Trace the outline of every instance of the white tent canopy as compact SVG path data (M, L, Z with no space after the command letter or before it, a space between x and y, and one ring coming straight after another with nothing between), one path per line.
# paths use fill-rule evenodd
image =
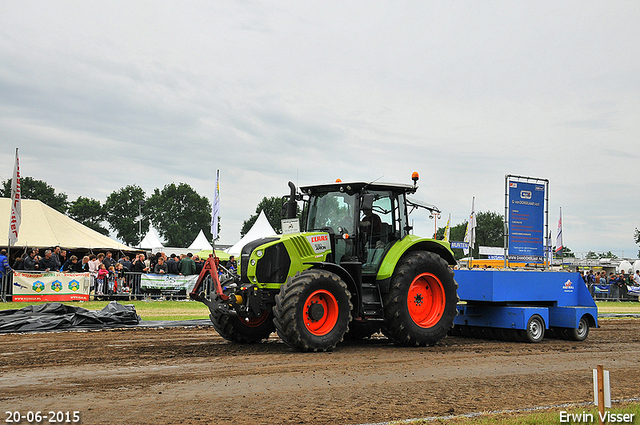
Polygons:
M145 249L151 250L154 252L160 251L164 246L160 240L156 230L151 224L149 230L143 239L140 244L140 248Z
M266 217L264 211L261 211L256 221L250 230L235 244L226 250L224 251L232 255L240 256L243 246L250 242L262 238L276 235L276 233Z
M196 238L188 248L189 250L196 251L209 250L213 250L212 246L208 241L202 229L201 229L197 237Z
M38 200L22 199L21 204L22 213L18 239L14 247L33 247L44 248L58 245L66 249L104 249L130 251L136 250L118 242L79 223ZM11 198L0 198L0 235L5 235L5 241L8 241L11 204Z

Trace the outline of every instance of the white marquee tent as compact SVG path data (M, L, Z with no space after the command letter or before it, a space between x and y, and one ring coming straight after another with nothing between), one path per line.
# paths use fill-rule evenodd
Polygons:
M58 245L65 249L107 249L117 251L135 251L135 249L118 242L77 222L65 215L37 200L21 199L21 223L17 243L11 248L22 247L31 247L46 248ZM11 211L11 198L0 198L0 235L4 235L8 243L8 236ZM0 242L0 246L8 246L5 244Z
M266 217L264 211L261 211L256 221L250 230L235 244L226 250L224 251L232 255L239 256L241 253L242 249L248 242L262 238L276 235L276 233Z
M213 250L212 246L209 242L204 234L203 230L201 229L197 237L196 238L188 248L188 249L192 251Z
M151 224L149 230L143 239L140 244L140 248L147 250L150 250L154 252L161 251L164 246L160 239L156 230Z

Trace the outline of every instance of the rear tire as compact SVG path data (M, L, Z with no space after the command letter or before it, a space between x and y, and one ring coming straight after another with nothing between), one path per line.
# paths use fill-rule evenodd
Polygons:
M342 341L351 321L351 315L352 305L350 301L351 295L345 283L336 275L325 270L317 269L308 269L288 279L287 283L281 287L273 310L274 314L274 324L281 339L288 345L301 351L328 351L334 349L337 344Z
M384 301L385 334L398 344L409 346L422 346L433 345L446 335L453 325L453 320L457 313L457 284L453 277L453 273L444 259L433 253L424 251L415 251L407 254L399 261L393 274L389 293L385 296Z
M567 333L568 339L575 341L584 341L587 337L589 333L589 323L586 317L583 316L579 322L578 328L567 329Z
M275 331L275 327L272 320L272 316L269 312L265 311L260 318L252 318L247 322L237 316L232 316L227 314L215 313L211 313L210 318L216 331L226 340L237 343L257 343L269 337L271 333Z

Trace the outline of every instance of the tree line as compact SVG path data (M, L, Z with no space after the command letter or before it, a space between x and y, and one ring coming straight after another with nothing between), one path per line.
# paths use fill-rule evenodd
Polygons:
M75 201L69 201L66 193L58 192L46 182L26 176L21 178L21 194L23 199L38 200L84 225L104 235L114 232L121 241L130 246L138 246L151 221L168 246L186 247L193 241L202 228L209 241L213 237L210 230L211 214L211 203L206 197L200 196L189 184L167 184L161 189L156 188L151 195L147 196L143 189L135 184L126 186L111 193L103 204L97 199L80 196ZM11 197L11 179L3 181L1 197Z

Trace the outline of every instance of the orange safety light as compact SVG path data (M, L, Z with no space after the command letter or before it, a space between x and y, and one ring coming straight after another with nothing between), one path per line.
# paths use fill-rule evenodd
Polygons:
M419 180L419 176L418 172L413 172L412 175L412 179L414 182L415 183Z
M335 180L336 183L338 183L342 182L342 180L338 178L338 179Z

